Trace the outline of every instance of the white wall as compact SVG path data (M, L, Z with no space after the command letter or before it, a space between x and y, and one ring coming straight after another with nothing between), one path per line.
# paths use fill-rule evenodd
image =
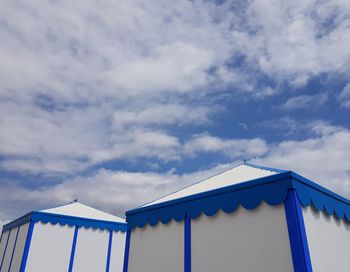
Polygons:
M118 231L119 232L114 231L113 234L112 244L110 262L110 271L113 272L122 272L123 270L124 257L126 232L123 232L125 233Z
M159 223L154 227L147 226L141 229L135 228L131 233L131 235L128 272L143 272L147 271L158 272L183 272L184 266L184 226L183 222L179 222L172 221L166 225Z
M6 249L5 256L1 269L1 272L7 272L9 268L10 262L14 247L15 243L15 239L17 234L18 227L16 228L11 229L8 244Z
M285 214L284 206L282 205L275 207L262 203L257 209L250 211L240 207L235 212L228 214L220 211L212 217L208 217L203 215L193 220L191 225L192 229L192 272L212 272L214 271L227 272L237 271L242 272L250 272L254 271L265 272L293 272L293 267L288 232Z
M342 272L346 272L350 271L350 224L338 219L333 216L329 216L322 212L315 211L312 207L303 208L304 221L306 230L313 271L322 272L337 271Z
M33 235L30 246L26 268L26 272L37 272L41 271L60 272L68 270L71 251L74 232L74 227L69 227L68 225L62 226L58 224L54 225L49 223L45 224L39 222L34 225Z
M20 269L21 264L24 250L26 240L29 226L29 223L23 225L21 225L19 231L16 245L13 257L13 259L10 272L18 272Z
M109 235L109 231L105 230L80 228L78 232L77 242L76 247L74 260L73 271L76 272L83 272L87 271L92 272L98 272L105 271L107 258Z
M9 230L5 232L3 232L0 244L0 265L3 258L4 252L5 254L5 249L7 241L8 236L10 232Z

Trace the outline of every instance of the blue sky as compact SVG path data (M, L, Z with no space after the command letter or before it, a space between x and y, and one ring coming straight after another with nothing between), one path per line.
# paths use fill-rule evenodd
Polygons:
M83 202L122 216L124 211L222 170L245 159L262 165L293 170L343 195L350 197L350 85L349 81L350 13L347 1L173 1L48 1L41 3L34 1L3 1L0 6L0 222L5 222L31 210L40 209L62 204L77 198Z

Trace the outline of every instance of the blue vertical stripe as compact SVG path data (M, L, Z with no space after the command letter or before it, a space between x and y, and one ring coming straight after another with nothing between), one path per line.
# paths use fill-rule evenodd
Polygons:
M109 237L108 249L107 254L106 268L106 272L109 272L110 262L111 250L112 246L113 230L110 230Z
M312 272L312 266L309 252L306 232L303 217L301 206L294 189L290 189L288 193L287 197L285 201L285 210L289 236L290 244L292 255L294 271L301 272Z
M5 247L1 262L0 267L0 272L2 267L4 259L4 258L6 254L8 244L10 235L12 230L9 230L9 231Z
M20 225L17 229L17 231L14 245L11 257L9 266L8 271L9 272L10 272L13 259L13 257L15 252L17 241L20 228Z
M123 272L128 272L128 265L129 257L130 243L131 235L131 231L129 228L126 233L125 251L124 254L124 261Z
M78 228L79 230L78 226L75 226L74 234L73 239L72 245L70 258L69 267L68 271L71 272L73 269L74 260L76 247L77 240L78 234Z
M20 272L24 272L25 270L26 265L29 252L30 245L34 228L34 222L32 221L30 221L27 235L26 240L24 251L21 264Z
M191 220L187 215L185 219L184 232L184 272L191 272Z

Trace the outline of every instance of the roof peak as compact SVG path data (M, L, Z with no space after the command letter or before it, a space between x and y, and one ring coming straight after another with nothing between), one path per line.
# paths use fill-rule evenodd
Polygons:
M124 219L97 209L85 204L81 203L77 201L77 199L67 204L47 209L37 211L39 212L46 213L63 215L76 217L93 219L100 220L109 221L124 222Z

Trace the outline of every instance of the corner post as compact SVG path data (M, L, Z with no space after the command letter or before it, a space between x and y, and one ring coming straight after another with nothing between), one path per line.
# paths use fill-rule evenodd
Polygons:
M29 251L30 246L33 232L34 228L34 222L31 220L30 219L29 226L26 239L24 251L21 264L20 272L24 272L26 267Z
M131 228L130 230L128 226L128 228L126 234L125 248L124 255L124 259L123 272L128 272L128 268L129 254L130 246L131 232Z
M308 245L306 232L304 222L301 205L296 193L295 189L289 189L287 197L284 203L289 236L291 250L292 256L293 261L294 271L303 272L312 272L312 267Z
M74 260L76 247L77 240L79 227L76 225L75 227L73 239L72 245L70 258L69 267L68 271L71 272L73 269Z
M185 217L184 228L184 272L191 272L191 218L187 216Z
M113 230L110 230L109 233L109 239L108 248L107 255L106 268L106 272L109 272L110 262L111 252L112 246L113 234Z

